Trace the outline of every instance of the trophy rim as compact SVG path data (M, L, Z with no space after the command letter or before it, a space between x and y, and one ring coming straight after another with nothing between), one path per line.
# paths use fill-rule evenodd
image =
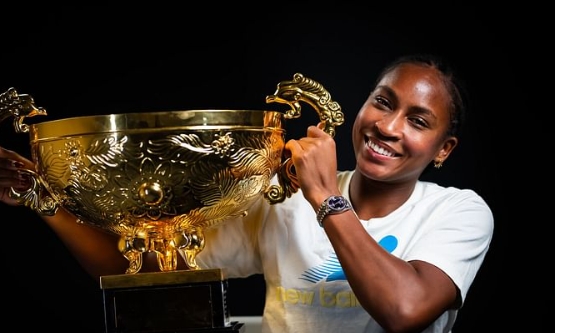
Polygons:
M281 111L269 110L206 109L184 110L119 113L77 116L41 122L30 125L30 136L35 140L107 133L171 131L196 130L218 130L222 129L239 130L279 130L284 132L285 113Z

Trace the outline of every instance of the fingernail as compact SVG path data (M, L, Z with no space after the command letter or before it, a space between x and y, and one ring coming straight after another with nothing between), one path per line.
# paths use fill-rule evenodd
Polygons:
M18 175L18 179L21 180L27 181L29 178L30 177L29 174L26 173L20 169L17 170Z
M23 168L24 166L24 164L22 162L18 161L12 161L13 166L16 168Z
M21 187L21 188L26 189L31 185L31 180L29 176L27 175L22 175L20 174L18 178L18 182Z

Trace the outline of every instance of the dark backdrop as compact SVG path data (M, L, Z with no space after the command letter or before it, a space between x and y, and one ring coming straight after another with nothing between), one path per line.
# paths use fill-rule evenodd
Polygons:
M538 311L550 312L535 296L546 294L532 283L544 269L540 260L521 260L539 243L530 222L544 221L530 217L532 202L539 192L534 184L524 181L523 164L536 165L521 146L534 139L542 126L529 116L535 99L527 67L527 53L541 48L538 39L525 37L534 34L530 18L538 16L532 8L495 8L476 2L446 6L432 5L427 1L420 5L386 5L376 2L370 5L337 5L284 2L269 6L247 6L187 3L181 7L159 2L150 7L82 6L6 5L1 12L0 91L15 87L19 93L31 94L38 105L47 108L48 116L34 120L43 121L73 116L158 110L212 108L247 109L266 109L265 96L274 92L276 84L299 72L322 83L341 105L347 122L337 129L336 139L339 151L341 169L352 168L354 163L350 142L350 128L356 113L366 98L379 71L385 63L398 55L409 52L433 52L451 58L466 81L473 102L468 121L459 146L441 170L425 175L441 184L473 189L485 198L495 214L495 233L492 246L461 311L454 332L489 332L492 326L519 328L535 327L545 319ZM102 298L98 284L84 273L59 241L37 216L24 207L2 207L5 287L3 322L58 331L99 332L103 331ZM233 315L260 315L263 303L263 283L260 275L251 278L230 281L229 301ZM28 138L23 134L15 134L9 120L0 125L0 145L28 155ZM317 119L307 110L300 119L288 123L288 137L298 137ZM513 237L517 229L530 230L525 237ZM514 187L518 174L523 186ZM539 71L545 63L536 66Z

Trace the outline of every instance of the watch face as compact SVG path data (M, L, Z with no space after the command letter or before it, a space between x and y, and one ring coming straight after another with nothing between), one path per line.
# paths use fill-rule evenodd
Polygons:
M320 227L323 227L323 222L324 218L328 215L338 214L352 209L352 207L348 201L348 200L341 196L330 196L322 203L320 208L317 214L317 220Z
M333 209L342 209L346 207L346 203L343 197L337 196L333 196L328 202L328 206Z

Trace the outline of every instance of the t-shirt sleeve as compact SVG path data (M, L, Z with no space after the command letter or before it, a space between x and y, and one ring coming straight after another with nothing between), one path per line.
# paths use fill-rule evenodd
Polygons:
M262 273L261 259L259 255L258 242L259 229L263 228L264 217L267 205L262 202L263 198L255 202L247 212L247 216L232 218L225 221L212 228L206 229L204 235L205 245L203 249L196 257L196 261L200 268L206 269L219 268L223 268L223 274L229 278L239 278Z
M492 237L494 220L491 210L481 197L471 190L461 190L443 199L441 203L437 205L424 231L420 234L419 239L406 255L404 260L421 260L432 264L444 271L453 281L459 289L462 303L465 299L468 291L487 253Z

